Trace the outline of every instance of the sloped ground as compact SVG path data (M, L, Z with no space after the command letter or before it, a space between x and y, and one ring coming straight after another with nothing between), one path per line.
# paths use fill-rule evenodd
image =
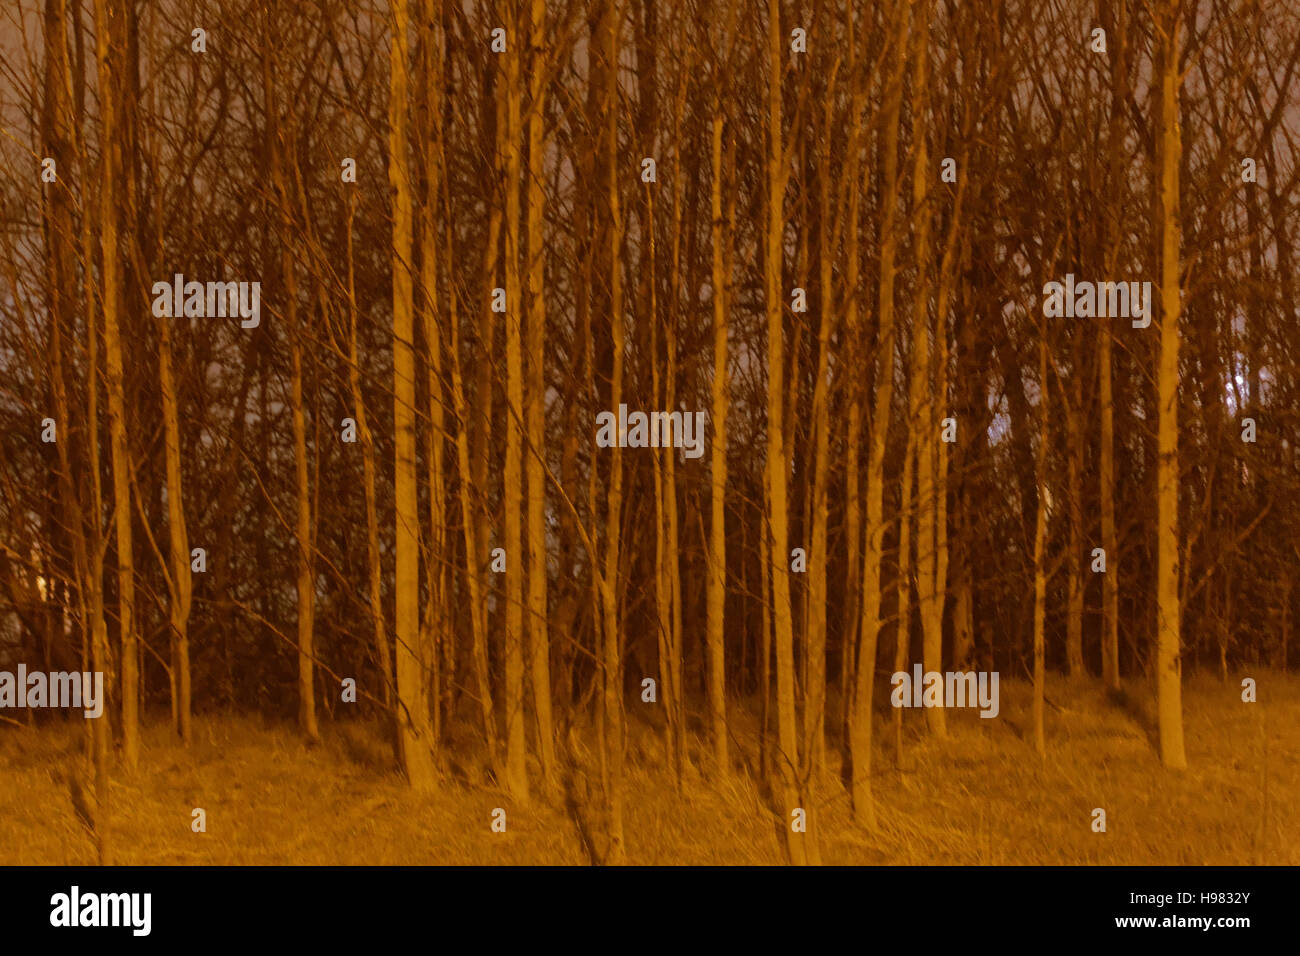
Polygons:
M1199 675L1185 681L1184 702L1189 770L1178 774L1162 769L1153 746L1153 702L1148 684L1134 680L1120 700L1109 699L1095 681L1048 681L1048 757L1041 762L1033 752L1029 684L1004 680L998 719L980 719L975 711L949 711L950 739L941 742L926 735L922 711L906 711L903 771L896 768L889 714L877 714L874 782L880 830L874 834L853 824L835 746L811 816L824 863L832 864L1300 864L1300 678L1260 670L1237 675L1229 683ZM289 726L266 725L258 719L200 715L191 752L176 747L165 724L146 728L142 771L130 779L114 771L111 833L117 862L125 864L586 864L603 850L599 770L593 737L581 727L566 736L574 763L557 798L517 806L495 786L470 745L450 747L443 787L431 797L412 794L392 767L380 727L353 723L325 725L323 745L304 749ZM695 738L680 795L663 768L660 734L631 709L627 772L626 830L629 861L647 864L774 864L782 862L781 829L791 819L768 810L766 791L755 785L756 720L748 709L732 707L734 772L722 783L708 780L705 741ZM31 730L0 722L0 864L93 864L95 860L81 721ZM1259 703L1241 702L1241 676L1257 679ZM492 812L499 807L507 812L507 832L491 832ZM207 833L191 832L192 809L206 810ZM1093 808L1106 810L1106 833L1092 832Z

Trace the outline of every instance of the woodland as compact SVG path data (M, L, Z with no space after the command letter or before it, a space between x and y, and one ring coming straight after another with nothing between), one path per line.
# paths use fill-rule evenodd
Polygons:
M105 715L0 711L0 739L71 732L90 839L109 863L121 781L145 780L216 727L268 721L310 751L362 725L382 744L375 771L432 800L478 766L499 807L589 805L582 829L594 860L638 862L626 822L649 785L680 795L750 779L787 863L820 862L819 807L868 837L892 826L875 793L915 749L954 747L953 734L1000 734L1029 761L1072 760L1068 723L1146 708L1151 774L1197 774L1232 758L1200 741L1217 721L1187 718L1218 692L1230 709L1289 699L1300 571L1300 321L1296 320L1300 9L1288 0L511 0L301 0L10 0L0 17L0 669L104 672ZM890 674L1000 673L1002 715L890 706ZM1300 756L1299 727L1274 722L1285 755ZM645 414L654 439L632 440L628 410ZM1300 845L1279 829L1268 863ZM634 754L654 750L651 779Z

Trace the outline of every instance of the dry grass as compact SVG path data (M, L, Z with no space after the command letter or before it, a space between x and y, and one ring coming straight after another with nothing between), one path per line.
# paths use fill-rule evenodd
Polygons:
M820 786L813 817L824 863L836 864L1300 864L1300 678L1254 670L1261 702L1241 703L1239 676L1227 684L1202 675L1187 680L1184 694L1189 771L1164 771L1152 747L1150 690L1134 681L1121 701L1108 700L1095 681L1049 682L1048 755L1042 762L1033 754L1028 684L1003 680L1000 718L981 721L975 711L949 712L950 739L938 742L924 733L921 712L906 712L905 771L896 770L887 713L878 715L874 780L880 831L874 834L852 823L848 794L836 776ZM290 728L250 718L201 716L190 752L174 745L165 725L146 729L144 768L132 778L116 772L112 788L112 834L117 862L128 864L583 864L591 861L584 830L600 852L599 770L590 737L580 728L568 737L573 763L561 796L516 806L495 786L482 766L450 749L443 786L434 796L413 795L390 765L380 727L354 724L327 725L322 746L305 749ZM629 860L645 864L773 864L783 862L779 829L790 817L773 814L754 778L752 744L725 781L712 780L697 739L680 794L666 777L657 733L633 711L629 738L626 829ZM0 723L0 864L89 864L95 862L79 722L33 731ZM739 741L757 738L749 711L735 707L732 723ZM508 811L507 833L492 833L489 820L496 806ZM207 810L207 833L191 832L191 810ZM1107 833L1090 829L1094 807L1106 809Z

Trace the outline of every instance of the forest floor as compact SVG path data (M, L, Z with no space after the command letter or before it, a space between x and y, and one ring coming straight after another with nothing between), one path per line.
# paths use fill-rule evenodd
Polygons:
M1048 679L1047 759L1034 754L1028 682L1002 681L1000 717L980 720L977 710L950 711L947 741L926 734L922 710L905 711L904 769L896 769L889 713L877 712L873 780L880 829L874 834L852 823L848 793L836 777L820 786L811 816L824 864L1300 864L1300 677L1259 669L1236 675L1226 683L1207 674L1187 677L1183 695L1188 771L1163 770L1154 747L1154 700L1148 683L1134 679L1119 699L1109 698L1095 680ZM117 863L179 865L295 864L587 864L600 852L599 772L592 740L576 729L568 737L578 769L566 775L565 795L517 805L495 786L482 764L449 756L442 787L429 797L412 794L395 770L378 724L325 722L320 746L304 748L290 725L201 713L189 752L176 745L165 722L145 728L142 769L132 777L115 770L111 791L113 852ZM755 719L741 706L731 713L735 769L724 783L708 780L705 739L694 737L680 795L665 772L660 733L637 713L639 701L629 711L626 819L628 860L640 864L775 864L783 862L779 820L754 782ZM82 722L69 720L35 730L0 722L0 864L94 864ZM1241 677L1257 680L1259 703L1241 701ZM506 833L492 832L492 813L499 806L507 811ZM191 832L193 808L206 811L206 833ZM1093 808L1106 811L1106 833L1093 832ZM840 759L832 745L827 760L837 768Z

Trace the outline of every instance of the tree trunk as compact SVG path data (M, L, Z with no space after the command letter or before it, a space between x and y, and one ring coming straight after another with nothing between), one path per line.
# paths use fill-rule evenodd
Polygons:
M188 626L192 600L192 568L183 501L178 398L172 367L171 319L166 316L158 317L160 338L159 357L161 394L164 414L168 517L170 544L170 598L171 658L178 693L176 702L177 730L184 745L188 747L192 741L191 718L191 687Z
M103 509L98 420L99 355L92 264L91 214L88 208L82 218L82 246L85 268L87 323L87 420L88 461L91 489L91 529L88 574L89 635L89 661L92 673L105 673L108 685L109 649L103 596L104 546L100 522ZM90 732L96 799L94 822L98 863L104 866L111 864L112 850L110 831L111 801L109 763L111 743L110 721L106 710L94 722ZM101 159L101 182L100 229L105 263L114 262L111 270L105 265L104 290L115 289L109 278L119 276L115 255L108 255L109 236L117 237L110 191L103 184L113 172L114 145L110 94L104 101L109 110L104 114L105 144ZM110 57L112 32L107 0L96 0L95 8L97 59L97 81L103 90L114 88ZM104 292L101 297L106 315L116 308L116 297ZM129 499L116 505L119 520L124 509L129 513ZM83 147L82 158L83 170L89 164Z
M1047 579L1044 554L1050 497L1046 484L1046 470L1048 458L1049 424L1048 408L1049 402L1047 325L1040 321L1039 404L1039 441L1036 463L1037 500L1034 541L1033 688L1033 716L1035 748L1040 757L1045 756L1044 705L1045 684L1045 620Z
M664 454L664 478L663 491L666 553L663 570L669 606L667 638L669 664L674 692L669 711L672 718L673 747L677 757L677 786L681 786L683 769L688 759L686 732L686 696L683 665L682 625L681 561L677 482L677 452L670 447ZM674 178L670 268L668 288L671 297L664 324L666 329L665 408L669 413L677 408L678 348L679 332L677 321L681 292L681 249L683 213L684 202L678 181ZM683 73L674 103L672 147L670 161L674 168L680 168L681 123L685 90Z
M845 451L844 530L846 542L846 557L842 607L840 679L841 714L840 719L845 745L842 749L847 763L850 759L852 702L855 691L854 664L860 625L858 603L859 597L861 540L860 459L862 403L866 383L862 377L850 374L845 381L848 403ZM860 249L861 166L863 115L866 97L866 81L858 64L856 32L850 16L849 31L849 68L853 86L850 99L849 140L845 174L848 180L848 222L845 253L845 318L846 342L843 347L843 359L849 369L861 368L864 358L861 324Z
M730 285L723 243L724 228L722 194L724 119L715 96L712 125L712 285L714 364L712 387L712 427L710 499L711 509L707 606L708 693L714 757L719 773L725 776L729 771L726 701L725 638L724 623L726 591L726 542L725 509L727 474L727 421L729 401L728 358L728 321Z
M457 421L456 445L459 494L466 561L466 580L469 598L473 666L486 745L493 768L499 770L493 703L490 685L486 627L485 583L483 574L485 555L482 549L479 516L472 497L474 474L472 469L469 436L470 424L462 370L459 324L455 296L453 292L449 297L451 339L449 349L452 359L452 387L454 411ZM451 252L450 226L448 222L448 256Z
M1066 656L1067 672L1073 676L1082 676L1084 672L1082 641L1084 604L1082 554L1084 543L1081 477L1084 447L1082 423L1082 350L1075 344L1070 385L1071 399L1066 411L1067 443L1067 489L1070 529L1067 563L1067 619Z
M825 771L825 726L826 660L828 608L827 604L829 445L829 357L834 311L833 269L834 253L830 227L831 211L830 164L834 111L837 63L828 82L824 123L824 146L820 179L819 235L819 313L816 367L812 413L813 425L813 458L810 549L808 557L810 565L806 630L807 675L805 688L804 733L805 779L812 783L820 783Z
M411 257L413 242L413 192L407 155L407 81L409 73L409 20L407 0L394 0L390 66L389 134L389 180L394 191L392 244L395 473L395 593L396 679L402 767L413 788L430 791L436 784L425 684L424 662L419 621L419 527L415 421L414 301Z
M382 592L382 567L380 554L374 442L361 387L357 327L357 311L352 224L355 205L349 202L347 230L349 386L357 429L361 440L363 461L363 480L366 515L367 541L368 592L375 653L378 658L384 683L382 699L386 708L393 705L393 675L392 650L386 629Z
M528 554L529 666L537 732L537 742L545 789L553 793L557 784L552 709L550 654L547 609L546 483L543 456L545 452L545 401L546 385L544 363L546 332L544 208L544 144L546 55L546 0L531 0L532 59L529 82L530 94L527 212L528 289L527 350L529 358L527 425L531 453L527 464Z
M114 509L119 582L120 672L123 760L127 770L135 770L139 762L138 655L135 617L134 572L130 486L131 467L126 421L122 347L119 322L123 284L120 251L120 229L116 201L124 172L118 123L121 72L116 59L123 45L122 39L124 11L105 0L96 0L96 44L102 119L101 183L99 212L104 328L110 443L115 505Z
M893 673L906 672L911 650L911 594L913 577L912 540L913 517L915 508L914 479L917 434L911 429L906 447L899 507L899 534L896 639ZM904 708L893 707L892 721L894 730L895 766L901 770L903 762L903 730ZM909 398L909 409L913 409L920 400L914 389Z
M602 712L606 742L607 811L608 845L605 860L611 864L622 864L626 858L623 824L623 753L624 741L622 689L621 632L617 592L620 562L620 521L622 513L622 453L617 443L611 448L607 508L605 570L599 585L604 629ZM608 144L608 198L610 206L610 312L612 347L610 403L616 414L623 397L624 331L622 265L623 224L620 205L618 120L619 114L618 70L621 23L619 0L610 0L605 15L609 18L605 67L607 75L606 115Z
M505 532L506 572L504 674L505 680L501 695L505 720L505 787L518 800L528 799L524 711L524 577L527 565L523 554L522 519L523 482L522 462L523 366L522 318L525 310L520 291L520 242L521 108L520 67L523 33L513 21L506 54L504 151L505 161L505 309L507 390L506 447L502 510Z
M1161 283L1161 321L1158 381L1157 492L1157 543L1158 547L1156 680L1160 751L1163 764L1173 769L1186 768L1182 720L1180 638L1181 626L1178 517L1178 449L1179 319L1181 312L1179 174L1182 152L1179 110L1179 8L1175 0L1166 0L1160 15L1159 29L1162 34L1160 187Z
M76 329L76 223L72 198L72 173L78 132L73 128L69 95L72 80L67 55L67 12L64 0L46 0L44 12L44 95L42 114L42 137L46 149L60 171L60 185L44 191L43 216L47 297L50 318L49 351L50 362L49 381L61 440L57 441L59 507L72 552L73 576L76 586L77 615L83 636L93 634L91 592L100 585L101 577L90 580L88 546L80 486L74 475L71 435L76 433L69 397L69 360L64 351L72 343ZM92 273L86 269L86 307L93 310ZM89 213L81 220L87 249L89 245ZM88 184L92 178L83 159L82 174ZM71 581L64 592L64 601L70 605ZM62 615L58 615L57 637L62 637ZM97 437L96 426L85 429L91 439ZM93 327L93 311L89 311L87 325ZM47 666L51 649L48 643L45 650Z
M315 707L313 666L314 598L314 565L311 532L311 503L309 486L303 390L301 331L297 324L296 293L295 285L291 277L294 265L289 246L291 233L285 232L286 250L284 260L288 320L292 339L292 371L291 396L295 459L297 515L296 534L298 553L297 593L298 605L299 723L300 733L310 742L318 741L319 735Z
M1120 687L1118 620L1119 612L1118 546L1116 524L1114 449L1113 339L1113 319L1098 319L1098 377L1100 424L1099 474L1102 547L1106 563L1102 581L1102 599L1103 620L1101 643L1103 681L1107 688L1117 691ZM1110 33L1118 47L1111 59L1110 121L1107 134L1108 182L1118 183L1124 158L1123 115L1127 102L1127 77L1128 21L1127 0L1119 0L1114 11L1115 21ZM1120 226L1125 193L1115 194L1116 210L1107 220L1106 275L1113 275L1117 265L1123 238Z
M866 483L866 547L862 569L861 645L856 662L856 677L850 724L853 814L856 821L874 830L877 823L870 789L873 690L880 620L884 527L882 501L884 461L892 400L895 339L894 283L897 240L895 228L898 200L898 149L903 75L906 63L910 5L902 0L895 7L897 33L893 41L893 63L884 120L884 182L882 188L881 242L875 392Z
M1111 334L1110 321L1100 320L1098 358L1099 366L1100 438L1099 470L1102 546L1107 566L1103 575L1103 622L1102 645L1103 681L1109 689L1118 690L1120 686L1119 672L1117 546L1115 509L1114 446L1114 405L1112 379Z
M436 220L439 198L442 151L442 113L441 94L444 81L436 25L442 18L438 0L425 0L420 17L420 71L423 85L420 96L420 127L423 146L425 181L420 216L421 299L426 363L426 395L429 423L425 438L429 507L429 567L422 627L429 671L428 689L433 747L441 746L443 689L450 691L454 678L455 652L449 625L448 588L449 569L446 516L446 407L443 378L443 329L438 283L439 245ZM447 675L443 673L444 657L447 662Z
M303 387L303 329L300 324L296 288L294 246L296 230L291 211L293 207L286 165L287 143L294 134L281 123L269 59L264 72L273 182L278 195L281 254L280 270L284 299L284 311L291 351L291 416L294 446L297 562L297 610L299 731L309 743L319 739L314 692L314 556Z
M913 215L920 218L915 230L915 252L918 276L913 315L913 382L917 399L912 429L916 433L917 517L917 598L923 637L922 655L925 672L942 672L942 634L943 594L936 577L937 561L938 503L936 493L937 446L941 444L935 421L930 346L929 294L933 264L931 212L928 199L930 174L928 153L929 13L924 14L917 25L912 94L913 131L915 158L913 182ZM946 715L944 707L925 708L929 731L939 738L946 737Z
M776 692L778 809L785 824L790 862L797 864L808 862L804 834L795 833L789 823L797 800L796 773L799 763L795 708L793 626L789 573L787 468L784 446L784 314L781 284L784 237L784 195L787 178L782 126L782 83L783 63L779 0L769 0L768 42L769 46L767 194L768 214L764 260L768 344L767 357L768 382L766 483L769 497L770 543Z

